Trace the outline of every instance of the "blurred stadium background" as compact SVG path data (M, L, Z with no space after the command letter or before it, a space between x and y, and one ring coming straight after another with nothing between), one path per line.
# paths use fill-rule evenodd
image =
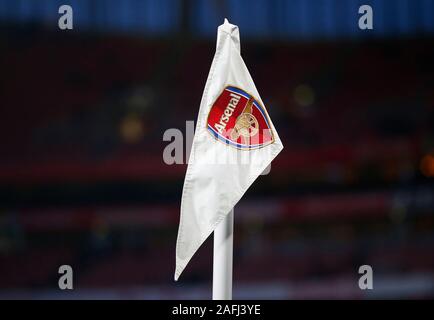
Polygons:
M0 298L210 299L211 295L212 263L212 241L207 240L177 284L173 280L175 249L181 192L186 165L165 165L162 155L167 142L162 139L164 131L172 127L185 131L185 120L196 120L200 99L215 49L216 28L226 17L240 27L243 56L285 146L268 176L260 177L236 208L235 219L234 298L300 299L305 298L434 298L434 0L359 1L355 0L285 0L227 1L176 0L116 0L110 1L0 0ZM66 293L58 289L58 267L68 263L74 268L74 290ZM74 30L62 31L57 27L58 9L61 4L70 4L74 11ZM358 7L369 3L374 11L374 30L358 30ZM374 269L374 291L358 289L358 268L367 263Z

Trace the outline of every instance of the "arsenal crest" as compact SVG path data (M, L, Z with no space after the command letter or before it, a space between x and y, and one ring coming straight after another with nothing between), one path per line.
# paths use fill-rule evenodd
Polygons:
M265 109L253 96L239 88L228 86L223 91L214 103L209 112L207 124L207 128L213 137L227 144L242 150L249 150L263 147L274 142L274 139L267 114Z

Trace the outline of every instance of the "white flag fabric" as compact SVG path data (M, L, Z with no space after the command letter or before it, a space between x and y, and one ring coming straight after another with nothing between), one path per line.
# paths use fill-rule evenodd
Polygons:
M238 26L229 23L227 19L218 29L216 50L202 98L181 200L181 213L176 250L176 259L175 280L177 280L195 252L236 204L251 185L283 148L281 141L267 112L240 53L240 42Z

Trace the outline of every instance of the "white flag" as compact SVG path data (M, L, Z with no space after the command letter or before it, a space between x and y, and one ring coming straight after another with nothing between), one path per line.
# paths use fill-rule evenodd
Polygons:
M201 101L197 124L184 184L181 205L181 215L176 250L176 261L175 280L177 280L195 252L236 204L251 185L283 148L282 144L251 77L240 54L240 43L238 26L231 24L226 20L218 29L217 44L216 51Z

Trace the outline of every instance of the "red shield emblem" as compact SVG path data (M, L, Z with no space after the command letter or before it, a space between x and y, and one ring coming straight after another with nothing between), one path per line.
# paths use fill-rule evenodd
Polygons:
M250 94L236 87L228 86L223 91L214 103L208 115L207 128L211 135L217 139L227 144L242 150L249 150L263 147L274 142L274 139L267 113L264 107Z

